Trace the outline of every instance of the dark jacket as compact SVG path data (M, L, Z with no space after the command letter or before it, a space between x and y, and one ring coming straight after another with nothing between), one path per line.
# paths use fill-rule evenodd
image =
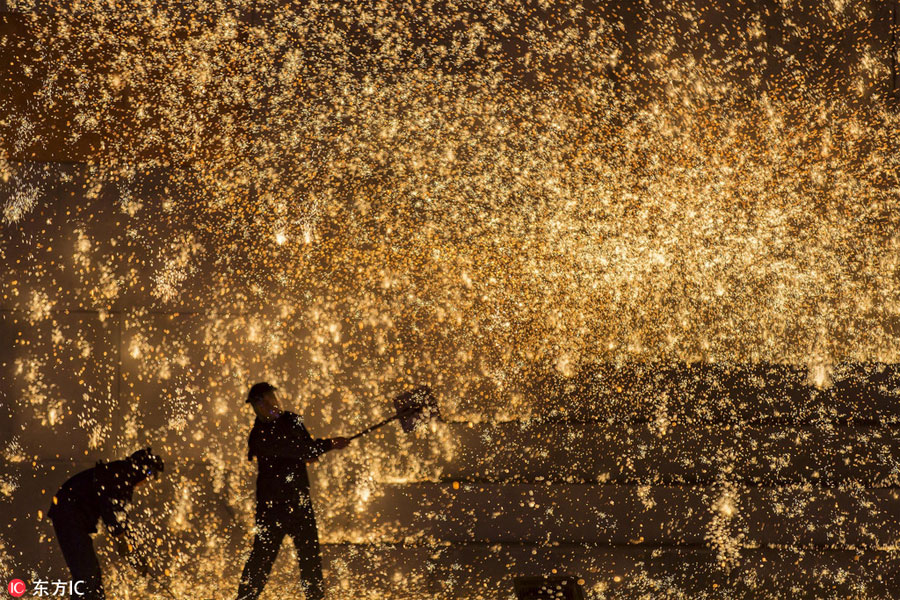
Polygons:
M88 533L96 533L98 520L102 519L107 529L114 535L124 532L124 524L118 515L132 499L134 486L145 477L144 473L129 460L119 460L108 463L98 462L95 467L79 472L66 481L55 495L48 514L52 518L77 519Z
M255 456L258 461L257 496L258 507L292 507L309 494L309 483L305 462L316 457L333 448L330 439L313 439L297 414L286 411L273 421L266 423L257 418L249 436L248 444L249 448L248 457L251 461Z

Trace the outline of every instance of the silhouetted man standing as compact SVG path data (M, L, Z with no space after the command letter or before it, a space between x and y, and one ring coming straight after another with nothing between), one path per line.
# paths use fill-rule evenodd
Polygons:
M107 463L100 461L96 466L78 473L65 482L54 497L48 515L52 521L56 536L73 579L74 586L72 597L84 600L104 600L105 596L99 563L90 536L97 532L97 522L102 519L108 531L119 539L119 550L134 559L128 546L125 523L119 515L131 500L135 486L163 471L163 461L149 447L131 454L128 458ZM137 564L138 568L145 570L143 564Z
M297 414L280 410L274 387L264 382L251 386L247 400L255 411L256 419L249 437L249 459L258 458L256 526L257 530L251 553L243 571L238 592L238 600L255 600L262 592L285 535L292 537L297 553L301 576L305 584L307 600L324 600L324 591L319 544L305 463L312 462L325 452L346 447L349 442L346 438L313 439Z

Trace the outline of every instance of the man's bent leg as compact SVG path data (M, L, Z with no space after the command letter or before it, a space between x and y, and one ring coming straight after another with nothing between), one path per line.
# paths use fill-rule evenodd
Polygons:
M63 513L58 516L51 518L58 542L72 577L73 583L83 595L78 595L74 589L71 598L81 600L105 600L100 567L89 533L82 528L77 517Z
M256 519L257 532L250 555L243 571L238 592L238 600L256 600L264 588L273 565L285 533L281 524L266 513L258 513Z
M314 514L311 504L307 504L294 513L290 533L296 549L301 576L305 587L307 600L324 600L325 596L319 543Z

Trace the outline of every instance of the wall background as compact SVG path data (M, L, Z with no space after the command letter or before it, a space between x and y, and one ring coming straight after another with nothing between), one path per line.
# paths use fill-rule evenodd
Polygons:
M699 1L517 6L248 4L159 4L140 2L114 12L93 4L1 3L0 235L0 578L61 579L68 576L45 516L53 492L71 473L150 444L167 458L167 476L138 492L132 513L152 553L171 569L173 589L194 598L222 598L234 592L251 536L254 466L245 460L248 385L272 380L316 436L347 435L388 414L392 394L421 381L438 389L445 422L408 436L392 428L310 468L327 574L339 597L493 597L511 593L511 576L563 571L583 578L593 597L783 597L889 597L896 593L898 327L897 122L890 57L896 50L896 9L888 2L703 2ZM163 597L104 552L107 585L117 598ZM267 592L272 599L296 587L290 553L282 553Z

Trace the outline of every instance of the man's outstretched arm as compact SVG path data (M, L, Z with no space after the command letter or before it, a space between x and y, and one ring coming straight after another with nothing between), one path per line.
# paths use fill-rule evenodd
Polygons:
M347 445L346 439L341 437L320 439L313 438L300 420L294 420L291 427L286 435L265 435L255 430L251 435L249 441L249 456L278 456L295 458L303 460L312 461L322 454L332 449L342 448Z

